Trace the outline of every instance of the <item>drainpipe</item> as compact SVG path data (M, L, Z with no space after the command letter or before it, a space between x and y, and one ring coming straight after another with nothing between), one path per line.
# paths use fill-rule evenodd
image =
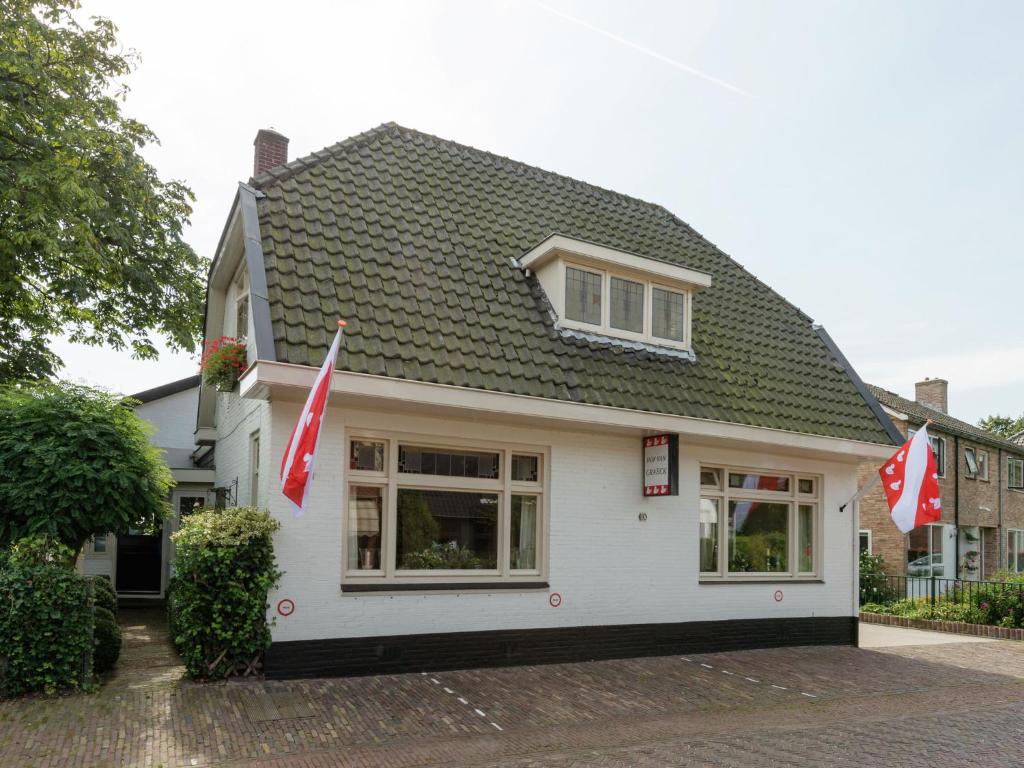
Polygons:
M1006 560L1006 555L1004 554L1005 540L1005 533L1003 529L1003 481L1002 477L1003 455L1002 448L997 448L997 508L998 512L997 523L997 553L998 561L997 570L1001 570Z
M954 435L954 446L955 454L954 469L955 473L954 484L954 515L955 537L955 567L956 579L960 580L960 552L959 529L959 512L960 462L960 443L958 435Z

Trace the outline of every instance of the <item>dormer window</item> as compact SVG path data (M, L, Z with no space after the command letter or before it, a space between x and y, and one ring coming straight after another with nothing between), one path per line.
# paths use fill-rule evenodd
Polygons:
M235 281L235 322L233 336L242 342L247 338L249 325L249 290L247 274L244 270L239 273Z
M651 345L689 350L692 296L695 291L710 285L710 276L664 262L555 234L520 259L522 267L534 269L558 317L559 327Z

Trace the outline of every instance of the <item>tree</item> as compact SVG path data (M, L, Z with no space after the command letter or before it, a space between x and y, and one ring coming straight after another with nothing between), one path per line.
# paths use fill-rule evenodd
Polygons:
M1011 417L994 414L979 420L978 426L985 430L1003 438L1008 439L1019 433L1024 432L1024 414L1015 419Z
M135 55L122 53L112 22L94 17L85 27L76 20L77 0L0 0L0 381L49 378L61 365L46 337L64 333L74 342L130 349L139 359L158 356L150 332L161 334L173 349L194 349L200 337L204 286L204 263L182 239L194 196L183 183L161 181L153 167L142 158L139 151L158 139L145 125L120 113L127 90L119 81L133 69Z
M129 527L154 526L167 511L172 477L160 453L148 440L152 428L132 411L135 402L104 391L67 383L53 384L43 382L24 386L0 386L0 548L27 536L45 536L68 545L77 553L89 537L109 532L126 533Z

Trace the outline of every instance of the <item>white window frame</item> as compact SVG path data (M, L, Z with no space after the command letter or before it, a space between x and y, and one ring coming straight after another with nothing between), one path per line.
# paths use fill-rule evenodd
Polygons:
M249 284L247 272L243 265L240 269L234 280L235 286L235 298L233 306L233 317L232 322L234 327L234 331L231 335L238 341L246 341L248 337L249 325L251 321L252 305L251 305ZM240 304L246 302L246 328L242 329L238 329L238 312Z
M704 583L724 582L823 581L823 555L824 527L822 475L787 470L755 468L701 463L700 471L718 471L721 487L700 486L700 498L718 498L718 569L714 571L700 571L699 580ZM728 509L730 500L750 500L774 503L785 503L789 504L787 555L788 570L784 572L729 572ZM801 504L811 504L814 508L813 554L812 571L799 572L799 509ZM791 489L787 492L730 488L728 477L730 472L737 473L789 477ZM811 495L798 492L798 479L814 479L814 491Z
M873 555L873 544L872 529L860 529L858 532L858 552L860 552L860 538L866 535L867 537L867 549L866 551L868 555Z
M945 438L937 435L928 435L929 441L936 463L938 477L943 479L946 475L946 442ZM914 429L908 429L908 439L912 438L918 430ZM941 443L941 450L939 447Z
M691 349L692 321L692 290L678 285L672 285L639 273L597 267L584 262L567 259L560 264L560 324L566 328L605 335L649 344L687 350ZM601 324L592 324L570 319L566 315L566 296L567 272L570 268L601 276ZM643 330L639 333L611 327L611 281L613 277L643 285ZM681 295L684 301L683 341L653 336L653 288Z
M109 556L110 552L110 537L106 534L98 534L89 539L89 550L87 554L102 556ZM103 548L101 549L96 549L96 544L98 540L102 540Z
M967 445L964 449L964 458L966 467L965 476L969 479L978 479L980 472L976 449Z
M1007 488L1010 490L1024 491L1024 459L1018 458L1008 457L1007 464ZM1018 485L1012 485L1013 474L1016 474L1018 479ZM1015 472L1013 467L1017 467Z
M491 584L505 582L526 588L545 587L548 573L550 477L550 452L548 447L499 442L470 440L440 436L352 428L346 430L345 475L342 522L342 588L363 585L392 585L399 587L421 586L429 591L431 584L464 584L470 589L476 584ZM497 568L484 570L400 570L397 566L397 503L399 488L497 493L499 500L497 542ZM494 452L499 453L499 475L498 479L466 478L398 472L399 444L429 448ZM371 570L349 569L348 554L349 497L354 486L370 486L382 488L383 510L381 524L381 569ZM537 568L529 570L511 569L511 508L513 495L530 495L539 497L538 513ZM380 472L347 468L353 441L384 442L384 470ZM512 454L538 456L539 481L534 482L513 481L512 476Z
M1024 554L1019 558L1012 554L1016 551L1024 550L1024 530L1020 529L1008 529L1006 543L1007 562L1006 566L1009 571L1016 573L1024 573ZM1015 547L1010 543L1016 538L1020 538L1020 543Z
M250 493L249 506L258 506L260 458L259 454L260 442L260 431L257 430L250 434L249 441L249 464L250 486Z

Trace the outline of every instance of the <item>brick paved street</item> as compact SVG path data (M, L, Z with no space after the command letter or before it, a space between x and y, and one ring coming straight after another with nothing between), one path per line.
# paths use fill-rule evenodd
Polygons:
M796 648L532 667L289 682L194 684L181 680L181 668L168 644L160 612L122 612L127 645L116 675L97 693L54 700L34 699L0 704L0 767L33 768L104 766L259 766L263 768L316 768L320 766L493 766L525 768L540 766L1003 766L1024 764L1024 644L1002 641L962 643L953 635L945 643L860 649L841 647Z

